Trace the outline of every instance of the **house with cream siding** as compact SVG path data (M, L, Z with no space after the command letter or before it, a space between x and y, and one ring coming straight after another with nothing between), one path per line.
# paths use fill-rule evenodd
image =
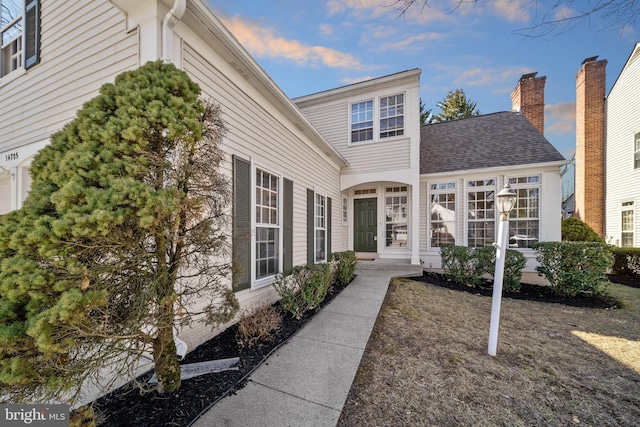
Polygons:
M606 98L605 135L604 154L605 170L605 237L609 244L625 247L640 247L640 222L638 217L640 198L640 110L638 106L638 97L640 93L640 43L636 43L632 52Z
M236 296L243 307L260 301L273 302L278 297L271 285L277 273L306 262L327 262L331 252L347 250L346 228L340 215L341 193L340 188L341 170L349 164L310 122L227 30L202 0L82 0L70 2L47 0L13 0L2 2L2 38L14 40L1 46L0 70L0 214L20 208L30 188L29 168L34 155L50 141L50 137L72 119L85 102L97 95L101 85L113 81L116 75L158 59L172 62L200 85L204 97L220 103L229 131L222 147L226 154L223 171L234 180L233 250L235 258L243 265L242 277L237 277ZM215 333L205 326L181 330L180 336L191 349L210 338Z
M277 274L300 264L328 262L333 251L355 250L362 259L385 258L430 268L440 267L439 246L446 244L477 246L493 244L496 218L495 193L507 182L517 189L520 200L512 224L513 240L524 252L532 241L560 240L561 192L559 170L563 159L525 117L526 102L522 103L523 113L509 112L420 127L420 69L410 70L290 100L238 42L202 0L84 0L61 2L53 0L3 0L1 27L0 88L0 215L21 207L31 186L30 165L34 156L105 83L112 82L118 74L159 59L173 63L200 85L204 97L220 103L229 131L222 146L226 154L223 170L233 181L233 259L244 267L231 285L242 306L277 300L272 284ZM202 326L180 330L180 336L192 349L216 333Z

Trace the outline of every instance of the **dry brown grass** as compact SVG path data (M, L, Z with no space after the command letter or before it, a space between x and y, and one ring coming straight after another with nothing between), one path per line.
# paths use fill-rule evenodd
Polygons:
M338 424L345 426L640 426L640 290L612 285L610 291L626 300L626 309L612 310L577 308L555 304L503 299L497 357L487 355L491 298L447 289L408 280L396 280L391 285Z

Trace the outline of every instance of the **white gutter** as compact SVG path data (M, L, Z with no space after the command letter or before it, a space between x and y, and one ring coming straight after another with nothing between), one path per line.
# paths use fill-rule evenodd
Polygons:
M164 61L171 62L173 50L173 29L178 21L182 18L186 9L186 0L175 0L174 5L164 18L162 25L162 36L163 40L162 45L162 54L161 59Z

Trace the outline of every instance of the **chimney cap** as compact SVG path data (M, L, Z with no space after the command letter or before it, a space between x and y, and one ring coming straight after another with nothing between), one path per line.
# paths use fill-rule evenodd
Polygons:
M596 61L599 55L594 56L590 57L589 57L585 59L582 63L582 65L583 65L588 62L591 62Z
M537 72L533 72L531 73L525 74L521 76L520 81L522 81L534 78L537 74Z

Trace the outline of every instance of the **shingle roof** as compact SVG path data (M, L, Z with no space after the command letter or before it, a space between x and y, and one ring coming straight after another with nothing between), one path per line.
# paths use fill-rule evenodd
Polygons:
M517 112L500 112L440 123L424 125L421 128L420 173L425 174L496 167L561 161L565 159L556 149L524 116Z

